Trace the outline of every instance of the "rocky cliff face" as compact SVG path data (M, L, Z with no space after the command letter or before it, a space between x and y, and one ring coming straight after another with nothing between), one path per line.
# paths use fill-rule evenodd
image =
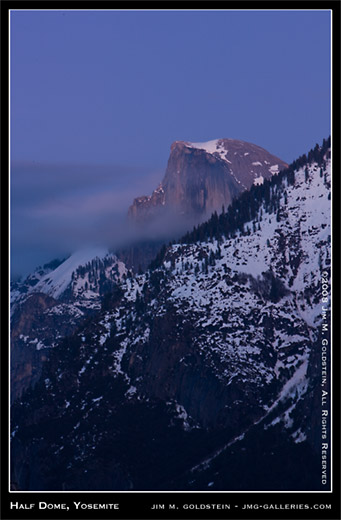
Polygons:
M307 166L254 187L249 199L250 207L235 205L235 228L224 215L199 229L200 240L184 239L166 250L156 267L140 275L126 278L119 283L120 290L99 312L53 349L34 388L25 393L12 409L12 486L24 490L53 489L76 490L116 489L191 490L325 490L331 486L321 484L321 400L321 272L328 279L330 267L330 163L327 153L321 165L313 161ZM237 220L243 209L243 220Z
M220 139L203 143L193 143L177 141L172 144L167 167L163 181L151 196L142 196L135 199L128 211L129 220L135 230L144 236L144 242L127 248L119 253L120 258L134 271L145 270L157 253L156 243L161 244L173 239L209 217L215 211L221 212L222 206L228 207L234 198L254 184L261 184L287 166L287 164L260 147L250 143L232 139Z
M43 294L33 294L23 301L14 314L12 318L11 333L11 400L12 402L19 396L32 384L34 385L40 378L42 365L47 358L46 351L40 348L43 345L42 340L49 336L50 342L57 340L55 331L58 330L57 324L48 318L49 310L56 304L55 300ZM71 333L74 329L68 325L66 332ZM42 320L42 316L47 319Z
M178 141L172 144L165 176L161 184L151 195L136 198L129 209L128 216L135 222L144 224L165 214L170 213L196 223L204 219L216 210L220 212L223 205L228 206L235 197L244 190L250 188L252 184L259 184L286 167L286 163L256 145L232 139L220 139L203 143L193 143Z
M22 282L14 284L11 293L11 403L20 397L25 390L36 383L40 376L43 363L47 360L51 351L63 337L72 334L83 321L100 310L105 294L113 291L121 277L126 275L127 271L123 263L118 260L116 256L98 248L77 252L61 262L55 261L43 268L39 268Z

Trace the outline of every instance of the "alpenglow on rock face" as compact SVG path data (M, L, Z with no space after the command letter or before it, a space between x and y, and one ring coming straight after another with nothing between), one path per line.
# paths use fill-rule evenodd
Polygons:
M261 184L266 179L286 168L287 164L257 145L234 139L218 139L202 143L193 143L181 141L174 142L171 147L171 152L163 181L151 196L142 196L135 199L128 213L130 219L138 223L144 223L169 212L184 218L189 218L199 221L210 215L214 210L220 211L223 205L228 206L237 195L254 184Z

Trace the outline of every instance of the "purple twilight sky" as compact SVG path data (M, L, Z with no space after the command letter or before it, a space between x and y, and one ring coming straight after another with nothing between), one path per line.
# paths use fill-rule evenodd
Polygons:
M150 193L163 176L172 142L176 140L205 141L221 137L234 138L256 143L289 163L330 135L330 11L60 11L13 11L10 15L11 228L11 256L12 274L26 274L38 265L97 240L112 244L120 242L126 211L134 196Z

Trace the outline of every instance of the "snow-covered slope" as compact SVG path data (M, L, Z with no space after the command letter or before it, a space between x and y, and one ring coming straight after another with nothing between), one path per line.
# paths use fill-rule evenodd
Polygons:
M116 319L116 328L123 337L118 359L130 358L135 350L138 357L151 356L151 345L157 340L149 326L139 324L138 314L129 308L130 303L143 298L148 285L155 298L151 298L144 311L150 318L154 317L162 323L180 320L195 328L191 342L191 352L196 351L205 361L205 365L225 386L225 396L221 400L221 406L234 407L229 397L229 389L240 396L234 400L244 402L244 407L253 407L254 421L259 420L288 394L287 390L300 387L302 395L308 388L307 369L312 347L318 336L322 319L320 294L321 268L329 271L330 265L330 160L322 174L317 164L311 164L308 169L302 168L296 173L294 186L284 181L279 211L270 214L261 206L256 219L245 224L243 232L237 232L235 238L186 245L176 244L167 251L156 282L144 275L127 281L125 286L126 314L137 324L129 331L121 317L122 311L118 310L106 319ZM197 404L184 397L180 403L189 415L200 421L204 419L196 408ZM149 360L147 366L157 375L166 387L169 376ZM130 383L143 393L148 385L147 376L140 380ZM188 353L184 347L183 355L175 362L186 370ZM155 393L164 391L153 383ZM158 291L153 290L153 283L157 283Z
M101 348L111 336L111 324L115 323L119 344L113 356L113 370L125 376L137 393L163 394L171 382L172 369L167 365L164 370L156 360L160 354L158 349L153 360L154 346L159 345L160 328L170 328L167 339L163 329L162 341L170 347L174 341L179 343L179 355L174 358L178 371L187 371L188 361L194 353L202 359L207 371L224 386L224 394L218 407L222 415L224 406L231 408L239 401L252 410L253 421L258 420L288 393L287 389L299 384L307 389L306 373L312 345L316 340L321 319L319 294L321 266L328 270L330 265L330 161L322 175L316 164L310 165L307 173L303 168L296 172L295 185L288 185L285 179L279 212L269 213L261 206L256 220L245 223L243 232L238 232L234 238L189 244L176 244L168 249L161 267L153 273L129 278L123 283L124 296L119 306L103 318L99 334L93 336L93 344ZM167 395L168 400L177 398L190 417L208 424L207 409L197 409L197 397L190 398L180 395L176 385ZM184 323L192 329L190 345L183 345ZM122 371L123 359L131 359L128 370ZM231 403L230 391L236 396Z
M71 283L72 279L72 274L81 266L85 266L87 263L96 258L103 259L109 252L103 248L95 248L93 249L88 249L74 253L58 267L53 271L42 277L34 289L35 292L42 292L58 299Z
M104 248L93 247L77 251L70 256L54 269L43 270L39 269L19 286L12 292L12 303L23 300L27 295L35 293L43 293L57 300L66 296L81 299L84 304L88 300L90 302L98 299L100 291L100 279L115 282L121 279L122 276L127 273L124 263L117 259L117 257ZM27 283L33 276L36 283L34 285Z
M329 195L330 191L330 163L329 161L322 178L319 173L320 169L315 163L308 168L308 181L304 180L306 175L304 168L297 172L295 186L286 186L286 194L283 193L279 215L266 213L265 208L261 207L257 219L244 224L244 233L238 232L236 238L227 240L222 244L217 241L190 246L175 245L173 249L177 257L175 271L181 279L176 296L189 298L193 305L200 305L200 299L205 298L206 286L201 295L197 292L200 288L194 271L186 271L186 283L183 283L181 268L186 262L193 265L199 264L201 271L205 260L198 261L199 254L206 257L212 252L216 255L219 247L221 258L215 259L215 267L208 276L222 277L227 269L240 274L246 274L261 281L263 273L270 271L285 283L287 290L297 295L297 300L304 315L311 325L316 325L315 321L320 310L319 301L306 303L304 295L310 291L317 291L320 281L320 265L330 266L331 215ZM171 265L165 261L165 267Z
M51 351L51 358L37 389L18 406L13 424L14 443L25 444L27 457L34 452L35 462L28 478L33 489L43 474L51 489L66 484L66 489L97 489L88 467L103 467L106 489L175 489L199 490L248 489L321 490L320 468L321 428L320 398L321 394L321 272L326 281L330 272L330 185L331 165L327 153L321 164L311 163L298 169L293 177L279 175L252 189L245 199L256 208L253 220L235 218L235 227L225 234L215 234L213 225L195 229L207 234L197 241L184 238L164 250L154 268L141 275L123 277L100 312ZM43 431L41 440L31 439L25 432L33 416L38 418L35 427ZM63 425L63 438L52 436L50 424ZM166 453L166 461L149 473L150 460L162 461ZM147 459L131 448L143 444ZM49 420L43 414L49 403L54 403ZM60 476L48 472L58 460ZM15 474L24 482L19 460ZM269 461L271 471L263 468L263 460Z

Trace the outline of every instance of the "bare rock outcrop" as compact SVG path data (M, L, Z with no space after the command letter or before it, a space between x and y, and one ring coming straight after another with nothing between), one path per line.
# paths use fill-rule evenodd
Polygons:
M141 196L135 199L128 212L129 219L138 224L146 224L163 215L172 214L182 219L198 222L209 216L214 211L220 212L223 205L227 207L238 194L255 184L259 184L288 166L285 162L256 145L233 139L219 139L203 143L192 143L181 141L174 142L171 146L171 152L163 181L151 196Z

